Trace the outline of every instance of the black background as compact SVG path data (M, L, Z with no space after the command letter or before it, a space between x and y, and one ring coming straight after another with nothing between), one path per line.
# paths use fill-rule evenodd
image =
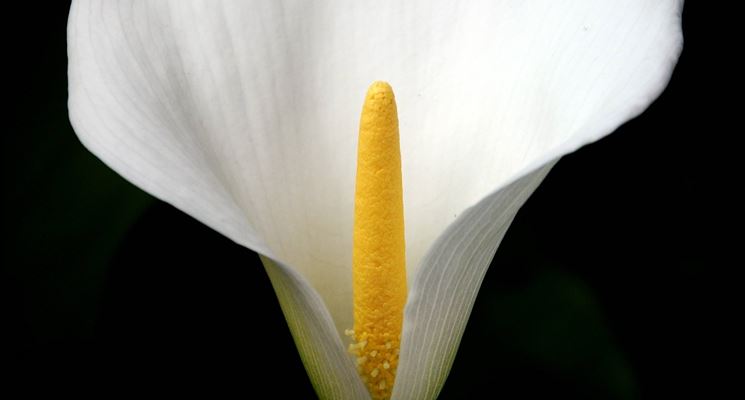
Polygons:
M0 292L3 333L0 361L9 365L11 373L4 376L28 390L62 389L106 395L127 391L170 394L233 393L242 397L259 397L260 388L269 388L278 397L312 398L314 394L269 283L255 253L238 246L164 203L157 202L110 171L78 143L66 117L66 2L50 2L42 6L29 5L10 13L6 45L11 119L3 138L2 270ZM711 397L726 379L718 370L724 315L718 295L728 278L712 253L718 239L712 209L719 206L719 190L712 185L713 132L724 128L711 80L705 79L717 58L708 36L712 23L698 2L687 2L684 17L685 48L667 91L643 114L604 139L564 158L521 210L497 254L485 280L441 398L607 398L614 399Z

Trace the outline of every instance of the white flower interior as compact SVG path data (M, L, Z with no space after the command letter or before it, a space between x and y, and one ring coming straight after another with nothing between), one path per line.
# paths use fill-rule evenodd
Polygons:
M295 271L299 279L289 279L304 295L321 297L326 308L299 298L284 302L323 316L304 325L306 331L337 331L327 344L333 347L351 320L351 244L357 123L366 86L382 78L394 86L399 106L410 293L395 398L432 398L443 384L483 273L516 211L559 157L603 136L645 109L666 85L681 48L680 18L681 0L579 1L329 1L318 4L299 1L109 1L75 0L69 22L70 116L80 140L114 170L141 188L183 210L233 240L279 262L277 271ZM345 372L310 373L320 395L363 396ZM292 329L297 341L325 340L323 335L306 334ZM314 360L306 350L306 368Z

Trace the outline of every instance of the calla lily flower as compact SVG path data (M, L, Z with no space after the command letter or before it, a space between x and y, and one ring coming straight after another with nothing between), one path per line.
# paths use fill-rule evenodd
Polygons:
M343 332L352 326L352 237L356 146L359 115L366 87L375 80L388 80L396 92L400 121L408 291L393 399L431 399L437 396L447 376L485 271L516 213L561 156L610 133L626 121L641 113L665 88L682 48L681 0L372 1L117 1L75 0L70 13L68 29L70 119L82 143L121 176L156 197L171 204L239 244L260 254L315 390L321 398L365 399L370 397L348 353Z

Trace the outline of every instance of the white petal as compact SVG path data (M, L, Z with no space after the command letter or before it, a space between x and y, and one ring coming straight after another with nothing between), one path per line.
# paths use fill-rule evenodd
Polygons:
M432 228L424 233L444 231L430 247L425 237L407 238L407 251L427 249L419 268L414 271L405 317L401 357L394 395L398 399L429 399L437 396L448 374L480 284L493 255L516 212L560 157L611 132L621 124L644 110L665 87L681 49L680 15L682 1L639 1L601 3L588 1L508 3L500 9L501 23L507 26L497 38L510 37L503 47L483 43L474 45L482 51L504 51L509 61L498 55L484 66L476 55L467 59L480 61L465 68L481 79L486 87L505 89L492 93L477 89L453 90L459 109L455 114L470 120L463 129L479 130L466 142L455 134L443 139L455 157L445 157L440 171L431 175L450 182L428 197L440 212L429 215ZM479 30L477 17L470 22L468 31ZM427 214L426 206L411 207L414 213ZM418 179L404 188L424 184ZM411 219L410 202L407 206L407 220ZM493 109L478 105L484 101ZM426 242L419 247L412 240ZM454 121L452 131L462 121Z
M464 210L497 189L546 163L610 133L621 124L643 111L665 87L681 49L680 15L682 0L572 1L513 1L447 3L437 9L437 18L418 36L436 36L441 40L426 44L424 52L430 54L427 72L412 80L403 79L397 94L402 122L402 150L407 230L407 258L412 281L420 262L436 238Z
M468 209L440 236L426 256L410 291L406 308L399 366L392 399L433 399L437 396L449 372L474 302L483 278L498 246L519 209L539 184L555 163L552 162L512 183L482 200L476 205Z
M69 27L70 114L74 126L83 143L126 179L195 217L234 240L296 269L324 299L339 331L351 325L351 230L354 160L359 109L366 86L375 79L389 80L396 91L401 122L408 262L413 292L422 276L416 270L436 239L465 209L506 184L603 135L643 110L665 86L680 49L680 0L583 1L397 1L259 2L178 0L158 2L76 0L71 11Z
M325 299L340 329L351 326L351 248L352 206L357 121L367 82L354 87L340 73L348 68L341 62L336 68L318 66L317 47L309 38L323 20L303 3L224 1L111 1L79 0L73 3L68 26L70 117L79 138L94 153L125 178L155 196L170 203L237 242L298 269ZM317 7L316 14L328 11L325 7Z
M369 395L357 373L349 356L345 351L330 315L316 292L308 285L306 281L290 268L262 256L262 261L276 293L307 372L319 397L323 399L370 399Z

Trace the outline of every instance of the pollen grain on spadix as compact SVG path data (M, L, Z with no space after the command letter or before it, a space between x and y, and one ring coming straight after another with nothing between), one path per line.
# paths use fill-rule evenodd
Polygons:
M354 214L353 255L354 329L345 332L353 341L348 350L356 356L357 368L373 399L389 399L392 392L398 362L404 309L407 294L405 260L403 196L397 108L393 92L389 84L384 82L373 82L367 91L360 120Z

